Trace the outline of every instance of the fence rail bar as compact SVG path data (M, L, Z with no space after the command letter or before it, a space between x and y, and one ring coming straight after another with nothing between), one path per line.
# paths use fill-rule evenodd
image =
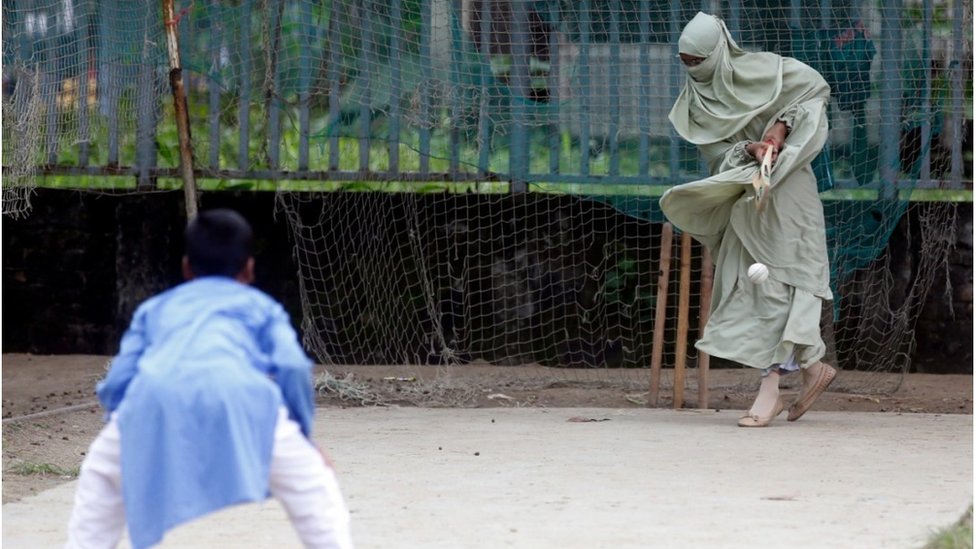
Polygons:
M120 87L108 84L117 80L122 71L118 64L110 61L105 71L99 71L99 78L104 73L106 78L98 83L98 89L105 90L106 114L108 129L108 148L107 165L119 165L120 131L121 131L119 118Z
M610 11L610 37L609 52L610 56L609 67L609 124L608 133L610 158L608 170L609 176L618 176L620 164L619 151L619 137L618 133L620 120L620 55L621 51L619 14L620 10L620 2L617 0Z
M388 154L390 171L399 172L399 158L401 111L400 102L402 82L401 66L402 48L402 31L400 25L393 23L391 41L391 93L388 142ZM402 0L394 0L391 4L391 21L395 22L401 19Z
M449 18L449 22L451 30L451 44L450 53L451 59L450 82L451 88L449 134L449 169L451 173L458 173L460 169L460 151L461 147L460 138L460 119L462 110L461 101L461 94L459 88L461 81L461 66L463 50L461 31L462 23L461 19L462 7L462 0L453 0L451 4L453 12Z
M369 170L370 144L372 89L372 72L370 67L376 65L373 40L373 18L374 5L371 0L362 0L360 17L364 22L362 32L360 66L360 77L364 79L362 95L360 99L359 112L359 171Z
M420 60L421 74L420 122L419 135L419 171L423 174L429 173L430 156L431 124L432 108L431 99L431 82L432 78L431 53L432 28L431 23L432 13L431 0L421 0L420 4L421 14Z
M559 34L557 30L557 23L559 19L558 2L551 0L547 2L548 8L549 65L550 69L547 82L548 90L548 103L551 114L551 122L548 127L549 165L549 173L560 174L561 136L559 104L560 98L560 65L558 61L560 53L559 40Z
M267 8L270 12L270 29L271 43L267 53L268 60L266 70L271 73L270 88L266 90L266 100L268 112L268 123L269 127L267 132L268 162L270 168L275 169L279 168L281 139L281 114L280 97L281 81L279 66L282 35L282 23L284 8L284 0L279 0L273 5L268 4Z
M243 0L242 5L241 24L239 40L239 49L241 57L240 76L239 86L240 86L238 115L239 135L238 157L237 162L238 166L241 170L248 168L249 148L249 127L251 75L250 51L251 43L250 23L251 19L251 0Z
M145 55L138 69L138 83L136 99L137 103L136 108L137 115L136 126L136 165L140 168L139 183L140 188L151 188L154 184L149 174L149 170L155 165L157 160L156 139L156 132L158 119L155 102L155 71Z
M429 172L425 174L410 172L367 171L363 172L354 171L290 170L243 170L231 168L223 169L201 168L194 168L196 178L212 179L304 181L319 181L324 182L339 181L402 182L449 182L464 183L507 182L507 179L492 173L484 175L468 172L454 174L442 172ZM37 168L37 174L44 176L97 176L114 177L137 176L141 170L134 166L86 166L46 165ZM179 178L181 174L180 167L155 167L146 171L153 178ZM4 172L12 167L3 166Z
M678 53L678 41L681 30L681 0L671 0L669 15L669 42L671 46L672 63L670 65L670 104L674 104L680 92L683 81L681 74L683 70L677 61ZM673 126L669 126L669 174L680 174L680 138Z
M265 180L338 181L434 182L480 183L485 182L508 182L509 178L504 174L498 173L462 172L458 173L430 172L424 174L415 172L312 170L252 170L197 168L193 173L198 177L213 179ZM693 181L690 177L676 181L669 177L618 176L612 180L599 176L590 176L547 174L534 174L530 184L570 184L663 187ZM131 166L89 166L46 165L37 167L36 174L44 176L133 176L138 174L138 168ZM902 179L897 182L897 190L926 190L973 191L973 180L960 181L961 186L946 187L944 180L914 180ZM856 190L880 192L878 188L861 186L853 179L834 180L834 191ZM180 177L179 167L157 167L147 170L152 178ZM11 166L2 166L2 170L12 170Z
M922 155L920 171L920 180L928 182L931 175L931 144L932 140L931 129L932 106L931 102L932 90L932 70L924 70L924 84L922 92L922 110L923 114L921 144ZM922 67L931 67L932 59L930 43L932 33L933 13L933 4L932 0L925 0L923 8L922 41L921 48Z
M963 2L958 0L953 2L952 45L952 62L951 89L952 119L953 129L950 162L951 176L955 181L963 178L963 157L962 153L963 131L963 105L964 83L963 75L964 69L964 43L962 25L964 18ZM970 6L970 16L973 10Z
M590 165L589 143L590 139L590 124L589 101L591 92L590 85L590 50L589 46L591 27L590 0L582 0L580 4L580 12L579 21L580 29L579 56L579 79L580 93L579 117L580 129L579 136L580 164L579 171L582 176L588 176Z
M529 172L527 103L530 89L529 78L529 54L528 50L529 30L526 2L518 1L512 3L512 15L513 41L512 45L511 92L512 126L509 144L509 165L514 183L513 190L517 192L525 191Z
M299 56L300 72L298 80L299 92L299 135L298 166L299 170L307 170L309 166L310 109L311 103L311 86L312 46L313 38L316 28L313 24L313 18L311 4L306 2L301 4L302 38L299 42Z
M897 78L885 78L880 83L880 94L881 102L879 158L878 172L885 198L894 198L891 194L897 188L900 163L899 137L901 133L899 125L902 102L902 92ZM883 74L890 75L902 74L902 57L898 51L901 41L901 0L885 0L880 4L883 12L880 42L881 68Z
M332 3L329 12L329 38L328 42L329 52L328 78L329 82L329 112L328 123L329 149L328 166L331 171L338 170L339 164L339 135L334 129L338 124L340 117L340 81L339 69L342 44L339 29L341 12L339 8L343 3Z
M86 57L82 62L82 69L79 79L79 154L78 163L83 166L88 165L90 153L90 129L89 110L90 106L88 100L90 95L89 86L89 79L92 73L89 61ZM79 16L83 28L88 28L91 7L83 4L80 8L81 12ZM81 52L91 51L95 46L91 42L91 36L86 32L82 39Z
M491 8L492 2L484 1L481 4L479 26L479 38L480 50L478 54L479 64L480 89L478 131L478 174L483 175L489 172L489 167L492 128L490 118L488 114L489 104L489 91L488 84L491 74L490 70L491 24Z
M652 86L650 64L650 41L649 0L640 0L639 28L640 36L640 64L639 127L640 131L638 171L641 176L648 174L650 165L649 154L650 138L650 97Z
M58 136L58 122L59 108L57 99L61 92L63 83L61 79L55 76L56 71L50 67L54 63L49 61L49 68L44 71L41 77L41 90L46 113L45 129L47 133L45 150L49 163L56 163L58 159L59 149Z
M219 0L211 0L208 7L217 15L213 18L211 29L209 47L210 59L208 101L209 137L208 164L211 169L220 169L220 147L221 139L220 116L220 99L224 86L219 79L221 66L222 28L221 4Z

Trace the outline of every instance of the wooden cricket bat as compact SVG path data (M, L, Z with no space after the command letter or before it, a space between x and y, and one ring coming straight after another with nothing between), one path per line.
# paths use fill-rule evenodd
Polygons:
M762 211L765 204L764 200L770 187L770 182L773 147L767 147L766 152L760 165L760 169L753 178L752 182L755 192L755 203L757 211Z

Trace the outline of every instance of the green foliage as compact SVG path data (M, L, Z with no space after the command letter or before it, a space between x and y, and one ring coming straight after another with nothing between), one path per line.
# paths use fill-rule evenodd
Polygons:
M654 304L656 299L653 289L650 285L640 286L640 278L646 278L646 273L642 273L637 260L624 254L617 262L614 268L608 271L604 279L603 290L607 303L620 306L628 310L628 317L645 321L650 321L653 317Z
M632 252L621 247L611 260L617 262L607 270L602 281L601 294L609 317L619 317L619 321L611 323L609 336L611 340L621 340L634 342L623 351L624 355L611 360L620 366L629 365L639 366L647 363L653 336L653 323L655 312L656 294L647 274L647 264L641 265Z
M923 549L973 549L973 508L971 505L968 510L958 522L951 526L942 529L933 534Z
M38 463L26 461L15 463L8 471L14 474L27 476L32 475L36 475L66 477L78 477L80 470L79 466L66 469L50 463Z
M337 158L339 171L352 174L360 171L362 140L359 133L367 129L368 159L365 169L372 177L349 181L233 180L203 179L197 183L202 191L241 190L273 191L284 190L323 192L344 191L355 192L484 193L509 192L508 182L399 182L393 172L415 174L421 171L421 133L415 126L401 127L397 143L398 158L395 167L390 158L390 119L380 113L372 113L366 129L358 111L334 121L325 116L312 116L310 128L309 170L328 171L332 158ZM529 127L529 171L558 181L562 174L581 174L583 163L595 182L529 182L534 192L602 197L627 197L658 198L667 188L672 177L670 160L672 143L667 139L652 139L645 154L648 170L646 180L640 176L641 155L639 139L623 139L617 143L616 157L612 157L606 141L593 140L585 144L565 130L552 143L548 127L537 125ZM211 139L208 91L198 80L189 104L196 167L210 167L211 147L217 147L217 162L222 169L266 170L269 164L270 134L278 134L279 169L297 171L300 141L298 124L299 112L297 105L278 100L281 124L280 132L269 131L268 102L253 100L248 110L247 155L245 165L240 164L241 133L236 95L222 93L218 112L219 132L216 139ZM456 143L452 141L450 118L433 127L429 135L428 169L434 174L452 171L451 152L456 149L457 171L477 178L481 153L479 140L459 130ZM156 125L157 165L166 169L179 167L178 135L171 101L164 97ZM45 176L37 182L44 187L134 190L133 176ZM510 169L509 128L500 124L492 129L486 172L505 175ZM108 163L108 128L101 122L90 127L88 166L103 166ZM135 121L124 120L119 132L118 157L121 166L132 166L136 161ZM839 179L859 179L857 171L867 169L873 179L875 168L853 165L858 160L841 151L831 155L834 175ZM903 190L903 199L972 201L972 191ZM697 156L691 146L681 142L679 179L693 179L700 171ZM825 199L850 200L876 200L877 190L868 189L827 192ZM71 166L80 162L78 145L65 139L59 151L59 164ZM179 180L158 180L160 189L180 189ZM70 118L62 122L65 136L78 121ZM610 175L613 163L616 175L634 182L621 181ZM550 174L553 155L559 173ZM865 156L875 158L877 154L869 150Z

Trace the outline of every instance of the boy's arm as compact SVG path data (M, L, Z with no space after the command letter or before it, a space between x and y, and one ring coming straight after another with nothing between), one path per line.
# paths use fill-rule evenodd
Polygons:
M138 371L138 361L145 349L146 343L144 324L145 314L140 308L135 314L132 322L122 338L118 355L113 359L108 373L104 379L97 384L96 392L102 406L106 412L106 417L117 408L124 396L129 383Z
M314 413L314 391L312 381L312 362L305 353L298 341L297 334L290 324L290 320L283 309L278 309L266 334L266 347L272 363L270 373L280 388L290 417L299 424L303 433L308 439L311 435L311 430Z

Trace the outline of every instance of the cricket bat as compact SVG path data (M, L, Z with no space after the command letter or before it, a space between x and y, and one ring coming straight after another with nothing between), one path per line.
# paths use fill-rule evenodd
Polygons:
M757 211L762 211L765 203L764 200L770 187L770 181L773 147L767 147L759 170L751 181L755 191L755 203Z

